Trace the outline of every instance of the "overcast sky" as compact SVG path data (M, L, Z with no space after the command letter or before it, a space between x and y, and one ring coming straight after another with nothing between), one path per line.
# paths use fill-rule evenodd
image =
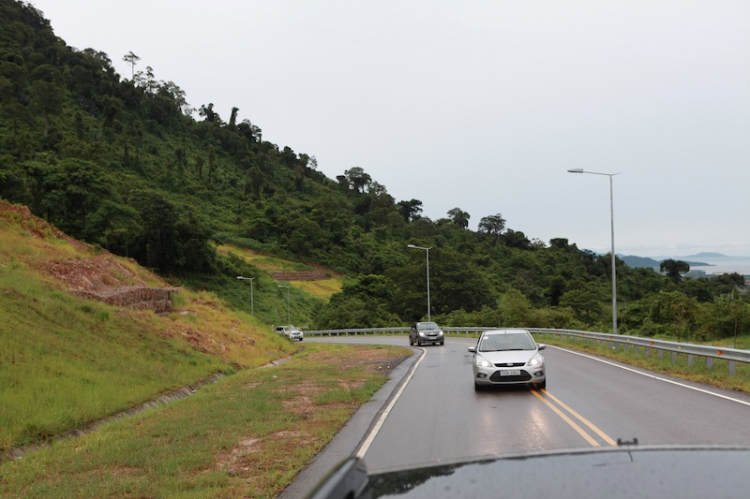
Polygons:
M120 76L130 78L130 68L121 58L131 51L141 58L135 71L151 66L157 80L172 81L186 92L188 101L195 109L210 102L226 122L232 107L239 107L239 121L248 119L263 130L263 139L316 157L319 169L331 179L358 165L397 200L421 199L425 216L438 220L455 206L469 213L473 229L485 215L502 214L508 227L545 242L561 236L582 248L604 253L610 250L610 193L608 176L566 173L570 168L613 174L616 253L646 256L688 256L705 250L750 257L750 2L746 0L568 0L418 0L214 0L33 0L60 37L77 49L91 48L107 53Z

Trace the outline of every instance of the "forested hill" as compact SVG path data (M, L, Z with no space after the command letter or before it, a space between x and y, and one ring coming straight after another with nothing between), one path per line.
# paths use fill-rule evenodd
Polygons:
M183 92L176 83L158 80L152 67L136 72L130 80L115 73L110 56L95 49L75 50L55 36L48 20L31 6L10 0L0 0L0 81L2 122L0 129L2 173L0 196L25 205L73 236L95 243L116 253L130 255L164 272L210 270L215 262L206 244L210 238L247 238L265 249L293 254L301 258L347 263L347 253L339 250L347 239L346 229L353 224L353 203L336 183L315 170L314 158L262 140L262 130L234 110L226 121L214 111L211 102L200 106L196 120Z
M609 258L582 251L562 237L548 242L530 240L520 231L508 229L500 213L480 214L479 231L468 230L469 214L456 207L441 220L422 218L420 200L397 200L363 170L354 165L333 180L318 172L315 157L262 140L262 130L234 108L228 117L219 116L210 102L191 104L176 82L158 80L158 68L133 66L133 75L120 76L112 67L112 58L137 60L135 54L106 54L91 48L77 51L55 36L51 22L27 2L0 0L0 198L21 204L74 237L136 260L187 285L194 283L217 290L237 275L239 263L216 253L215 242L227 243L327 266L352 277L342 292L317 312L319 325L393 325L425 316L425 251L407 249L407 243L430 248L432 315L450 322L558 326L608 323ZM620 297L632 304L678 284L649 269L618 267ZM703 303L724 291L711 289L701 294ZM631 328L639 328L647 318L642 314L632 319ZM253 276L259 269L243 268L241 272Z

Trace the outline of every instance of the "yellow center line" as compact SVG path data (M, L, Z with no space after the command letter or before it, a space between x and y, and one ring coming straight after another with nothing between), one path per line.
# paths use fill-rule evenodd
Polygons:
M594 439L577 424L569 418L569 417L543 397L535 390L530 391L545 404L549 407L557 414L587 441L593 447L598 447L601 445Z
M545 389L544 394L549 397L553 400L564 409L574 416L577 419L590 428L594 432L598 435L607 443L612 446L617 446L616 442L601 430L579 414Z

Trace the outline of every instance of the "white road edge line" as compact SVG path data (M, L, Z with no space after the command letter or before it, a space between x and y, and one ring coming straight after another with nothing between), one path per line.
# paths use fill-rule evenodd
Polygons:
M422 348L422 352L419 359L411 369L409 374L401 384L399 389L386 408L381 414L380 417L368 435L360 448L356 454L356 457L362 459L369 448L372 442L377 435L385 420L415 373L419 365L425 356L426 350Z
M724 399L744 405L750 406L750 402L745 401L731 397L704 389L692 386L679 382L644 372L608 361L596 357L553 345L547 345L549 346L569 353L587 358L615 367L650 378L679 386L685 388Z

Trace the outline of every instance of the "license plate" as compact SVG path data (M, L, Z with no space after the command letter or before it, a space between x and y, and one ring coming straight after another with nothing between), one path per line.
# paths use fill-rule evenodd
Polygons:
M503 376L518 376L522 373L521 372L520 370L507 370L503 371L500 371L500 375Z

